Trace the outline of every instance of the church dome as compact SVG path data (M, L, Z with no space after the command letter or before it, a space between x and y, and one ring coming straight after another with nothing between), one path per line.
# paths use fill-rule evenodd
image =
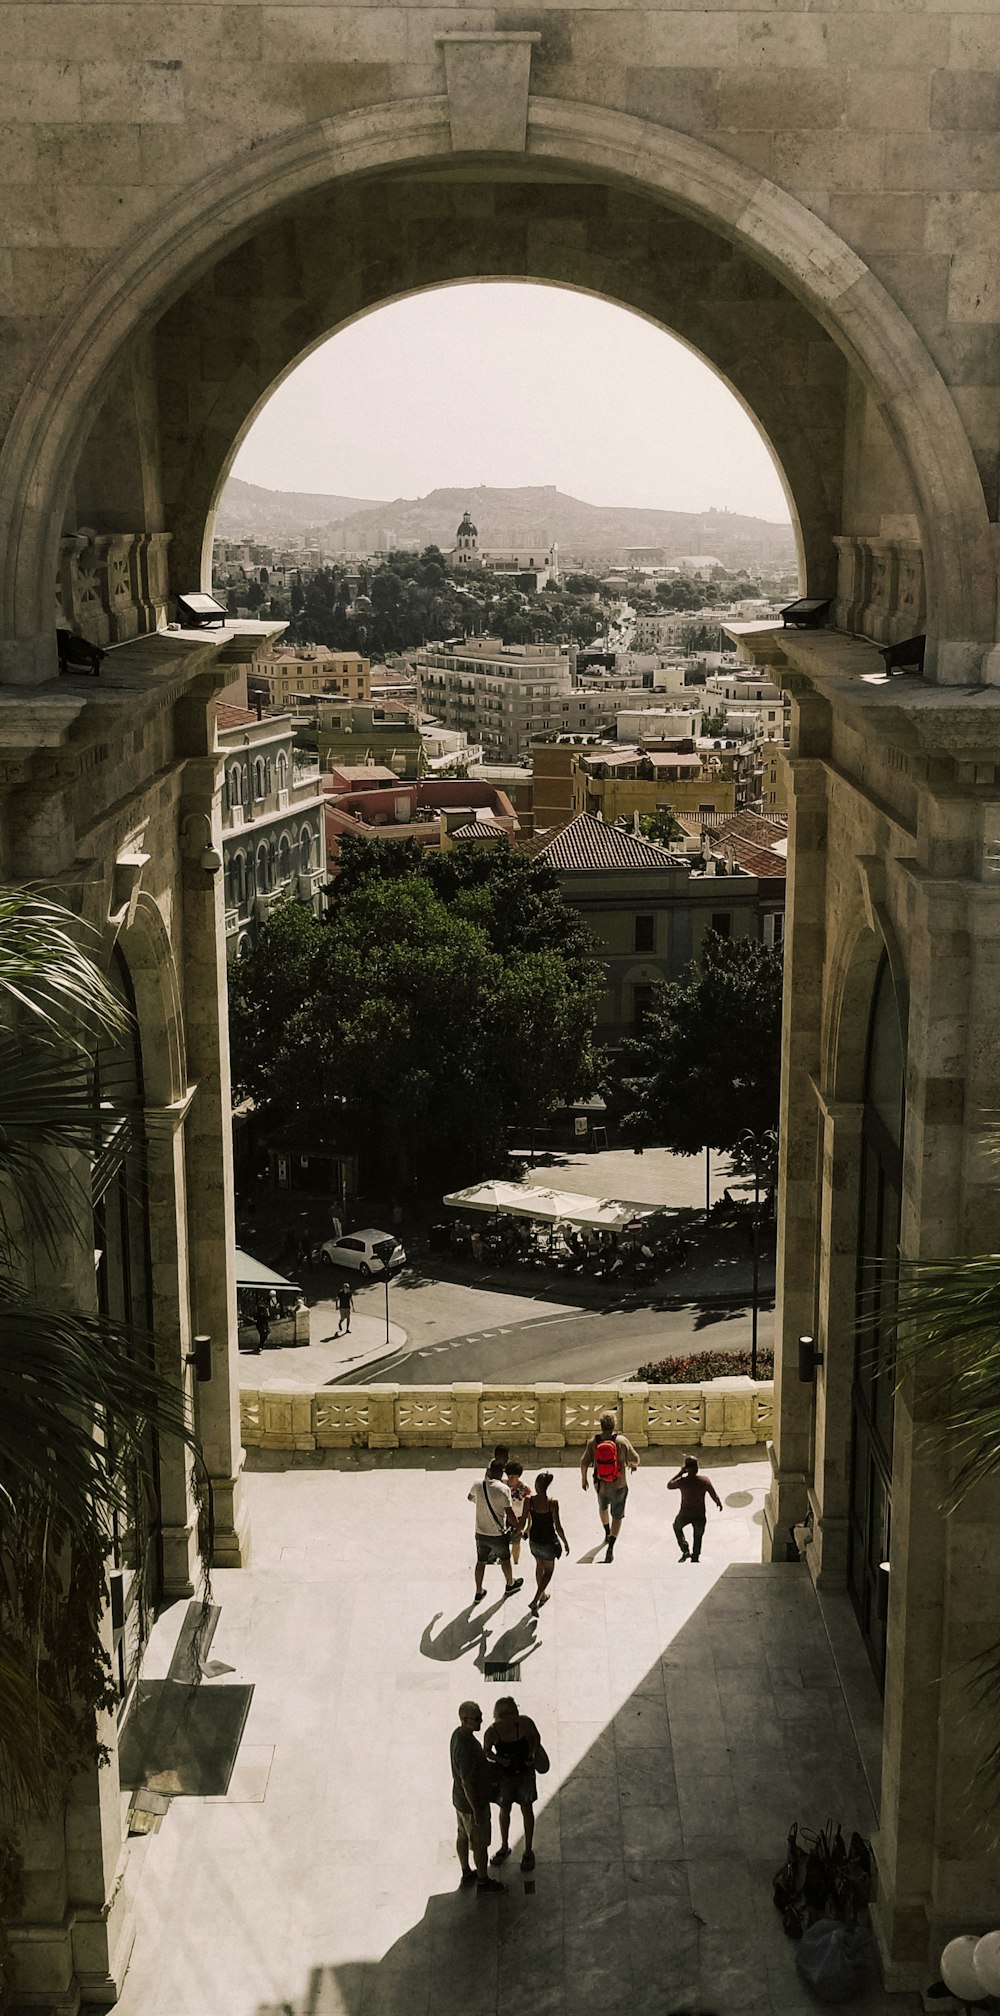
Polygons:
M468 511L466 511L458 529L457 537L461 539L468 536L477 537L477 529L472 520Z

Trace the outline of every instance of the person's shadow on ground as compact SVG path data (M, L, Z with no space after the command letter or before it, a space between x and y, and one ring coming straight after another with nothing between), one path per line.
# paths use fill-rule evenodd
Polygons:
M502 1607L502 1597L488 1611L469 1604L434 1636L434 1628L442 1616L442 1612L437 1611L423 1631L420 1643L421 1656L445 1662L455 1661L477 1646L483 1655L486 1638L489 1634L485 1627L487 1619Z
M474 1663L485 1676L487 1664L491 1667L501 1666L505 1667L520 1664L540 1647L536 1635L539 1621L535 1615L527 1614L497 1638L487 1652L484 1642Z

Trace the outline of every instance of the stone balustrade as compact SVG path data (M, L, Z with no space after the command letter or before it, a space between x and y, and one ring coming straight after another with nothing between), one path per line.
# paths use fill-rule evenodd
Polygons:
M924 633L926 626L926 596L923 555L914 520L911 534L907 520L879 537L854 535L839 536L834 540L838 551L838 578L833 617L837 628L887 646Z
M744 1446L765 1443L772 1433L773 1383L730 1377L695 1385L650 1385L637 1382L605 1387L580 1387L548 1382L526 1385L458 1383L448 1386L334 1386L314 1392L265 1388L241 1391L241 1440L247 1449L302 1451L345 1448L393 1449L399 1447L482 1449L505 1441L521 1450L583 1447L598 1427L601 1413L614 1408L621 1429L636 1447Z
M156 631L166 623L168 592L167 550L171 535L165 532L103 533L85 529L60 541L56 602L56 626L81 635L100 648L122 643Z

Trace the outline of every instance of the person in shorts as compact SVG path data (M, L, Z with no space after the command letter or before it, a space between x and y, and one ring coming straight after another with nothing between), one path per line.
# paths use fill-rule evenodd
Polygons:
M468 1498L476 1507L475 1539L476 1543L475 1591L473 1602L478 1603L484 1596L485 1567L496 1562L501 1566L506 1587L505 1595L510 1595L523 1586L523 1578L513 1578L510 1558L512 1533L517 1526L510 1492L504 1480L502 1463L495 1459L489 1466L485 1478L475 1483L468 1492Z
M600 1419L600 1428L588 1443L581 1461L581 1479L584 1492L589 1488L591 1473L597 1494L600 1516L606 1537L606 1561L611 1563L625 1513L628 1490L628 1473L639 1468L639 1456L627 1437L617 1432L616 1417L613 1412L605 1412Z
M530 1550L536 1565L536 1593L528 1607L536 1617L539 1609L548 1599L548 1585L554 1573L555 1564L561 1553L568 1553L568 1542L562 1525L558 1500L548 1495L554 1474L543 1472L536 1477L534 1494L528 1498L528 1534Z
M536 1867L533 1850L534 1812L537 1790L534 1762L540 1739L536 1725L530 1718L519 1714L514 1697L502 1697L496 1702L493 1722L486 1733L483 1746L486 1759L497 1767L499 1779L499 1808L501 1843L492 1860L499 1863L510 1855L509 1836L512 1807L517 1804L521 1813L524 1832L524 1847L520 1867L526 1874Z
M452 1777L452 1800L457 1822L456 1848L462 1871L461 1888L470 1887L474 1882L479 1892L499 1892L505 1887L489 1875L489 1848L491 1829L490 1795L492 1774L478 1736L482 1723L482 1712L477 1702L465 1701L459 1707L459 1724L450 1739L450 1757Z

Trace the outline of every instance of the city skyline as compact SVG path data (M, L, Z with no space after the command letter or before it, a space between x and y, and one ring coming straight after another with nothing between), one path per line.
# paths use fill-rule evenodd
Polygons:
M313 350L270 395L239 447L229 474L271 490L330 493L382 501L421 497L438 488L552 486L591 504L692 511L724 508L786 524L790 515L776 464L757 427L719 376L675 337L631 311L572 290L534 283L477 283L423 291L362 317Z

